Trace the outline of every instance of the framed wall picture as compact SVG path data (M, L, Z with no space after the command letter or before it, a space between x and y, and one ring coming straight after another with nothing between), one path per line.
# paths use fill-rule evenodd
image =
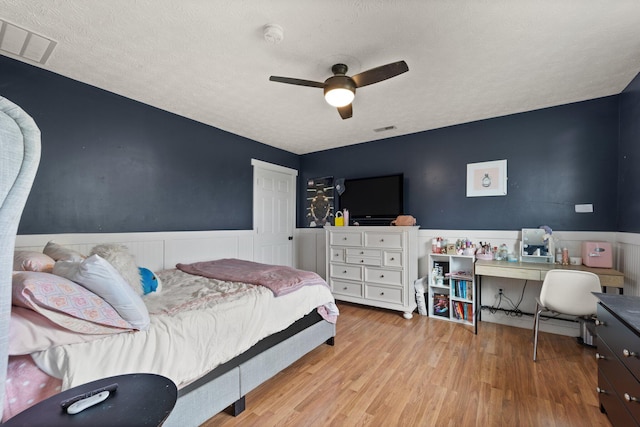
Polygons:
M484 162L467 164L467 186L466 197L472 197L495 196L503 196L507 194L507 160L500 160L496 161Z
M306 212L306 221L308 227L322 227L327 223L331 224L334 217L334 210L333 177L324 177L320 178L309 179L307 183Z

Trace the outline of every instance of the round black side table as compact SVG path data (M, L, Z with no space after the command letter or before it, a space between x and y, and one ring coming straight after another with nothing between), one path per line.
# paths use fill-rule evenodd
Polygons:
M8 420L2 427L33 426L55 427L60 426L121 426L125 427L160 426L166 419L174 408L177 398L177 387L169 378L155 374L126 374L98 380L78 386L55 395L27 409ZM68 414L60 405L63 400L95 390L115 383L119 384L117 390L109 395L107 399L74 415Z

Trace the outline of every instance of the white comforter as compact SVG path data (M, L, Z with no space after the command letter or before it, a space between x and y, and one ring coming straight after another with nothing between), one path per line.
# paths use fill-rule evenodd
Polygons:
M220 364L225 362L245 351L264 337L285 329L291 324L319 306L335 307L333 297L327 286L309 286L292 293L275 298L270 290L261 286L224 282L190 275L177 270L168 270L161 273L163 288L162 294L144 297L151 316L151 327L146 331L117 334L89 342L60 346L32 354L33 359L42 370L55 377L62 379L64 390L97 379L127 373L156 373L172 379L179 388L197 379Z

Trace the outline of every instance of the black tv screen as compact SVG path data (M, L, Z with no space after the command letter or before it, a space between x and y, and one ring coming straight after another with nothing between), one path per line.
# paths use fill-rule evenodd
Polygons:
M344 186L345 190L339 199L340 209L349 209L349 223L358 222L364 225L388 225L390 221L403 213L403 174L345 180Z

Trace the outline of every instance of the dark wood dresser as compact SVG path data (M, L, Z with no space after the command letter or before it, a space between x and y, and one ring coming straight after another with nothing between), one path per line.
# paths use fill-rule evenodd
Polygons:
M608 294L595 294L600 300L597 310L597 329L598 340L596 356L598 360L598 383L597 392L599 393L600 409L606 413L613 426L640 426L640 297Z

